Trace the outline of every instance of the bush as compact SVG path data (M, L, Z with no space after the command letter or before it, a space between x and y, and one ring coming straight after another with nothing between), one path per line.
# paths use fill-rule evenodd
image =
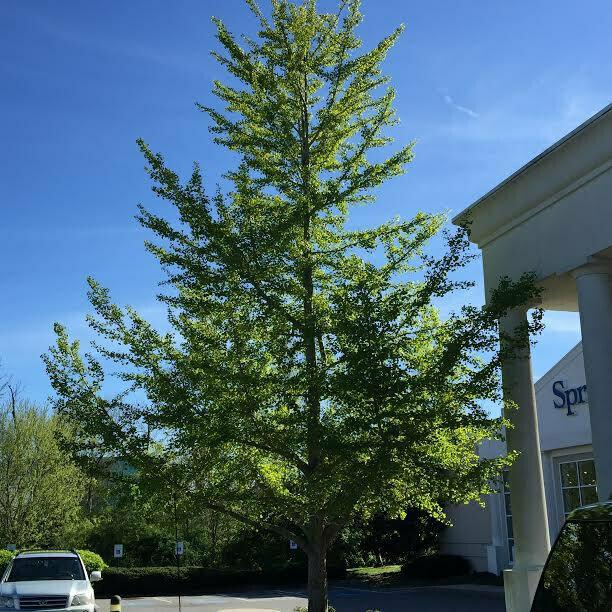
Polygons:
M144 596L148 595L204 592L219 589L229 589L251 585L303 584L307 577L307 571L304 565L288 564L283 566L263 570L253 569L222 569L199 567L181 567L179 578L176 567L142 567L118 568L110 567L105 571L103 581L96 584L96 594L118 594L122 596ZM328 575L332 577L345 577L345 570L330 568Z
M15 552L7 550L0 549L0 575L4 573L8 565L12 560L15 554Z
M77 552L79 553L88 573L90 573L93 571L102 571L108 567L104 561L101 556L94 552L87 550L78 550Z
M401 571L406 577L424 579L440 579L455 576L462 576L470 574L472 570L470 562L465 558L458 555L442 554L432 555L419 557L403 565Z

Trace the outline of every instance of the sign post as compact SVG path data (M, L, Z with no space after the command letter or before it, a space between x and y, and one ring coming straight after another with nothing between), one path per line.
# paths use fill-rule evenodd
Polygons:
M175 548L175 552L177 563L177 577L179 584L179 593L178 597L179 603L179 610L183 609L181 606L180 573L180 561L181 557L184 553L184 543L181 541L176 541Z

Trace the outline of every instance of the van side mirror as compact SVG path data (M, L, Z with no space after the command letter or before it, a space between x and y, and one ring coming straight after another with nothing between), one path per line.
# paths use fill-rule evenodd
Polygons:
M92 571L90 575L90 582L94 582L101 581L102 579L102 575L100 571Z

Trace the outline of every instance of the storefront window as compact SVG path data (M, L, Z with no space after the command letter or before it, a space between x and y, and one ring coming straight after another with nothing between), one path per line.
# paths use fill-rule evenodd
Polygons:
M592 458L587 460L564 462L559 464L560 468L561 484L564 514L565 519L571 511L578 507L598 502L597 494L595 466Z

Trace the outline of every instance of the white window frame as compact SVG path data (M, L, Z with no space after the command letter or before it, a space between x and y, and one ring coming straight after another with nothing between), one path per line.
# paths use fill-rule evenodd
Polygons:
M563 526L565 522L566 516L563 497L563 489L561 477L561 465L569 463L578 463L582 461L595 459L591 448L587 450L583 448L575 452L558 452L553 455L552 460L554 479L554 493L555 507L559 531Z

